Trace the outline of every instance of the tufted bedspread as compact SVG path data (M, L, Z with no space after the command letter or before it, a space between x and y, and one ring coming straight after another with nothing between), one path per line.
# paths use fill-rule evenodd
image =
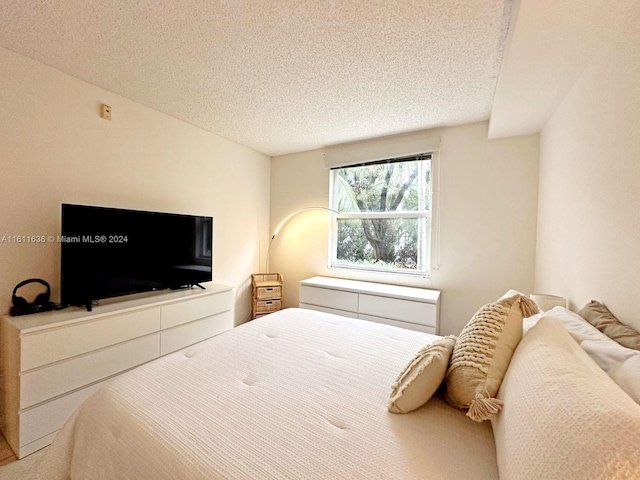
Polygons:
M66 423L40 464L37 479L172 479L482 479L498 479L494 442L490 423L477 424L435 396L423 407L407 415L394 415L385 410L390 387L400 371L419 348L437 338L432 335L308 310L288 309L248 323L211 339L138 368L118 378L85 402Z

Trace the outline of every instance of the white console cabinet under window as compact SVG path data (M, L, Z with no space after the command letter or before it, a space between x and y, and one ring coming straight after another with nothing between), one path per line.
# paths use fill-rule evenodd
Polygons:
M82 402L112 378L137 366L211 337L234 327L233 308L234 296L232 287L206 283L206 290L192 288L183 290L152 292L102 301L89 312L83 308L73 307L68 309L18 317L3 316L1 330L4 411L2 417L2 432L19 459L48 445L67 419Z
M440 291L434 290L324 277L314 277L300 281L299 298L299 307L392 325L408 329L421 331L432 334L437 334L439 330L439 315Z

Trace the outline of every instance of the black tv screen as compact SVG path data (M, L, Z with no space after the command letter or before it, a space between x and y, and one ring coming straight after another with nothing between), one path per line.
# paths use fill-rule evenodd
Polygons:
M212 217L174 214L67 204L62 204L61 253L61 302L67 305L85 305L90 309L91 301L117 296L148 291L191 286L212 280Z

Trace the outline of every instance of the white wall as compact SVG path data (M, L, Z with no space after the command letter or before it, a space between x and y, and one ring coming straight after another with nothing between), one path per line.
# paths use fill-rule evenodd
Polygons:
M533 288L538 177L539 138L535 135L487 141L487 122L462 126L424 131L425 136L440 136L441 269L432 273L431 279L369 274L357 274L327 268L328 242L328 214L322 211L305 212L291 220L272 243L270 270L281 272L285 279L285 306L297 306L299 280L316 274L442 289L441 334L458 333L478 308L497 298L511 287L529 294ZM271 232L289 214L300 208L316 205L328 206L329 172L325 169L322 149L273 158L271 178Z
M250 317L251 304L248 279L264 260L268 232L270 159L266 156L4 49L0 49L0 169L3 180L0 207L0 236L23 235L60 235L60 203L64 202L214 216L214 281L236 286L236 324ZM52 284L55 298L59 296L60 244L35 245L0 243L0 312L8 312L12 287L24 278L43 277ZM113 120L109 122L99 117L100 103L107 103L113 107Z
M637 26L640 19L640 7L633 12L628 12L625 25L618 25L618 40L593 60L590 69L585 71L542 131L541 140L539 221L535 285L537 291L569 297L572 308L579 309L592 298L605 303L619 319L640 330L637 299L640 282L640 30Z

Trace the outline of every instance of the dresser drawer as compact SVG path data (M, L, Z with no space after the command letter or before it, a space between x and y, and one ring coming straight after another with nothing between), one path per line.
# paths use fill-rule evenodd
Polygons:
M359 313L366 315L372 315L378 317L386 318L436 328L437 308L435 304L426 303L380 296L360 294L360 306Z
M20 423L20 447L24 446L61 429L66 421L80 404L109 381L107 380L92 385L88 387L63 396L52 401L25 411L19 413Z
M121 372L156 358L160 355L160 333L150 335L115 345L22 374L20 378L21 393L20 398L20 410Z
M55 438L58 432L54 432L31 443L23 446L19 446L16 451L14 451L19 459L36 452L47 446L51 444Z
M167 330L161 332L161 347L160 352L162 356L219 334L234 327L234 322L232 312L228 311L211 317L199 320Z
M21 360L20 371L26 371L44 365L69 358L111 345L122 342L158 331L160 326L160 307L155 307L134 312L103 317L96 320L73 324L46 331L27 334L21 338Z
M210 295L196 299L166 305L162 307L161 326L162 329L170 328L196 320L205 318L220 313L231 310L234 299L232 290L231 290L214 295Z
M299 303L299 308L301 308L313 310L328 313L347 317L352 318L357 318L358 316L356 312L352 312L346 311L325 307L303 303Z
M299 303L321 306L345 311L358 312L358 293L307 286L301 284L299 291Z
M435 335L437 330L433 327L411 323L394 320L391 320L387 318L376 317L376 316L360 314L358 317L360 319L394 326L406 329L418 331Z

